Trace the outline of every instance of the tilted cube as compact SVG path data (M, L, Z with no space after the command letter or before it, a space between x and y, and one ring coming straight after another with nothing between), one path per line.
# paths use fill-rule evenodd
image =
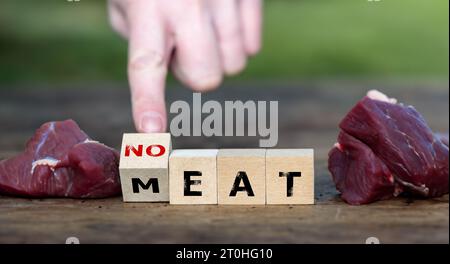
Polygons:
M119 169L122 188L123 198L124 202L156 202L169 201L168 161L171 150L171 137L169 133L130 133L123 135Z

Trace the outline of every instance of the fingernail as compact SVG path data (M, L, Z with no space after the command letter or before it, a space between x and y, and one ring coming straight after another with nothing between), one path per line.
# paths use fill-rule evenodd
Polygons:
M163 128L162 119L160 114L156 112L150 112L143 114L143 115L141 119L140 126L140 127L143 132L148 133L154 133L163 132L162 130Z

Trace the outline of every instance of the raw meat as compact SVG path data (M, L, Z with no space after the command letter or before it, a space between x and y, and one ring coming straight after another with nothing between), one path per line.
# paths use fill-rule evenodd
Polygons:
M0 162L0 194L28 197L59 197L82 198L99 198L119 195L121 191L120 187L118 166L119 162L119 155L117 151L102 144L91 140L78 126L72 119L59 122L48 122L41 126L27 143L25 151L17 156Z
M342 193L341 198L349 204L364 204L372 201L386 199L393 197L395 190L395 185L393 176L381 160L378 159L369 147L345 132L341 132L338 138L338 142L330 152L329 157L329 167L332 174L338 190ZM366 177L371 174L374 177ZM358 189L353 187L358 185ZM346 191L351 189L354 191Z
M345 134L339 137L339 147L334 147L329 154L329 168L334 181L344 200L351 204L357 204L368 203L405 192L422 197L436 197L448 193L448 176L449 171L448 148L441 139L432 132L421 115L411 106L400 104L377 91L372 91L357 104L340 123L340 128ZM392 175L395 188L374 188L373 184L383 182L386 175ZM382 169L381 163L388 169L389 173Z

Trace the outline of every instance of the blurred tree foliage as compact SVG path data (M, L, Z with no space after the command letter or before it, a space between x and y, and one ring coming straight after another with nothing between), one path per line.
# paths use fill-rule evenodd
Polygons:
M238 79L266 79L345 78L381 78L390 77L413 78L448 78L449 50L448 0L382 0L378 2L363 0L265 0L264 46L262 53L251 60L247 69ZM69 82L106 80L117 81L126 81L126 43L113 32L108 25L105 1L83 0L77 3L71 3L65 0L2 0L0 6L0 83L41 82Z

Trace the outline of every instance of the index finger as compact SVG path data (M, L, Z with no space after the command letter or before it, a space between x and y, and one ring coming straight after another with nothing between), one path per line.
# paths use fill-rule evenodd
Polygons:
M133 116L136 127L139 132L164 132L167 126L164 91L170 50L167 44L168 43L163 20L160 16L156 9L153 1L138 1L132 3L129 10L130 28L128 74L131 90Z

